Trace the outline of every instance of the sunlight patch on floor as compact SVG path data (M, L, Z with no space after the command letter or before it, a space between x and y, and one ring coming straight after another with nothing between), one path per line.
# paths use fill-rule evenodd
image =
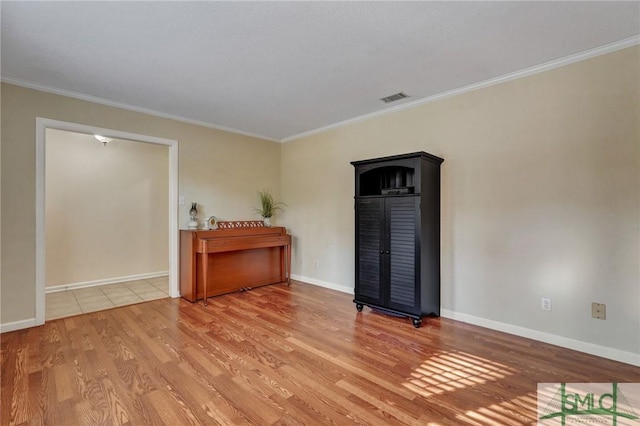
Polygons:
M497 380L514 374L518 371L497 362L466 353L460 352L442 352L426 360L412 372L411 377L402 385L423 397L427 397Z
M472 410L466 411L464 416L457 416L463 424L465 420L484 425L533 425L537 424L536 414L537 412L537 399L536 394L532 392L498 404L493 404L485 407L481 407L476 410ZM522 413L530 413L530 416Z
M504 378L518 374L517 370L492 360L463 352L453 351L438 353L424 361L421 365L414 369L403 386L421 396L427 398L447 392L455 392L467 388L499 381ZM534 389L532 391L512 399L499 402L467 411L457 417L461 424L486 425L527 425L536 423L537 397Z

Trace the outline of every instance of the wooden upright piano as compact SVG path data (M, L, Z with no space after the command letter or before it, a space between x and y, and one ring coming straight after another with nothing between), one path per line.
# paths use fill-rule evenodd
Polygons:
M285 227L264 227L259 221L243 221L239 222L218 222L218 230L180 230L180 288L182 297L192 302L203 299L206 305L208 297L249 289L255 287L289 281L291 268L291 236L287 234Z

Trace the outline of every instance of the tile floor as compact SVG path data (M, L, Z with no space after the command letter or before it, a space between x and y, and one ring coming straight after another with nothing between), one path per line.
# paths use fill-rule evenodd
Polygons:
M65 317L143 302L168 297L169 293L168 276L125 282L46 294L46 320L50 320Z

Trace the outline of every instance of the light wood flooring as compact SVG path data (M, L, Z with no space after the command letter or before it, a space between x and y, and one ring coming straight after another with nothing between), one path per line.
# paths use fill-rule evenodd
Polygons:
M45 326L1 334L1 355L0 420L2 425L96 425L100 424L165 425L536 425L536 385L540 382L640 382L640 368L446 319L425 319L422 328L414 329L410 320L381 315L367 309L358 314L349 295L294 281L291 286L275 285L210 299L207 307L180 299L164 299L46 322Z

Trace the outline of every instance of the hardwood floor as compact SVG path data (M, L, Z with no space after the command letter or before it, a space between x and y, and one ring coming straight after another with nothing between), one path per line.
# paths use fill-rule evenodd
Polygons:
M640 368L446 319L425 319L422 328L416 330L409 320L376 314L367 308L359 315L349 295L294 281L291 286L276 285L209 299L208 307L178 299L165 299L47 322L44 326L1 334L1 424L91 425L95 424L168 425L218 424L223 425L325 425L515 425L536 424L536 386L538 382L640 382Z

